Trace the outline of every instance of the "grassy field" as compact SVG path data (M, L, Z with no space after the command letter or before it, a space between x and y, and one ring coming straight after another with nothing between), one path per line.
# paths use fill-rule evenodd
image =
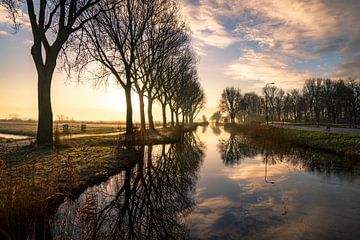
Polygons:
M58 122L54 122L54 130L58 129L61 134L63 130L63 124L68 124L70 133L75 134L81 133L81 125L86 123L86 133L108 133L118 131L124 129L125 126L124 123L98 123L68 122L64 123ZM37 128L37 122L33 121L0 121L0 133L4 133L20 135L31 136L35 136Z
M66 133L77 134L83 133L90 134L95 134L110 133L125 130L125 123L121 122L80 122L74 121L76 122L54 122L54 131L58 130L60 134L65 133L63 129L63 125L66 124L68 125L68 132ZM22 135L26 136L35 137L37 129L37 121L14 121L0 120L0 133L9 134ZM81 127L82 123L86 125L86 132L81 132ZM141 124L138 123L134 123L134 128L139 129ZM159 122L155 122L155 126L159 127L163 125ZM0 137L0 142L5 140Z

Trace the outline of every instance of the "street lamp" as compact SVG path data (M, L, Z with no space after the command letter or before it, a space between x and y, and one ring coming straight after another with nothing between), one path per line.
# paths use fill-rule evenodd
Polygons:
M265 92L265 103L266 107L265 105L266 111L266 118L267 126L269 125L269 121L268 108L268 99L266 90ZM271 83L267 83L265 86L266 89L268 85L272 85L276 83L273 82Z

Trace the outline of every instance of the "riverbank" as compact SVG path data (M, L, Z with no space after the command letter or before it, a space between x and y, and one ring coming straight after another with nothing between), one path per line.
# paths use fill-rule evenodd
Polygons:
M126 147L125 134L120 133L118 134L105 135L100 134L87 137L77 138L75 134L63 138L51 148L47 147L37 147L33 145L27 146L2 147L0 153L0 158L1 180L6 179L5 175L10 176L12 183L18 179L29 179L25 176L30 174L29 170L35 174L37 184L41 186L43 181L46 188L52 188L52 192L56 189L63 189L79 182L86 182L94 176L108 176L113 174L113 170L117 171L120 163L121 166L129 160L119 161L118 157L124 155L124 150L130 147ZM157 129L154 131L147 131L143 134L139 133L135 134L131 146L150 144L158 144L173 143L181 140L181 136L186 132L196 130L197 124L191 126ZM0 182L0 200L1 198L1 193L6 187L5 180ZM71 179L67 178L67 173L72 173Z
M95 185L100 183L124 169L129 168L142 159L141 150L135 147L119 147L100 145L102 144L90 146L78 143L77 145L65 146L55 150L29 147L16 148L12 148L6 153L0 155L1 162L0 163L0 230L12 234L9 239L25 239L34 234L30 239L38 239L37 234L42 234L37 229L43 232L49 229L47 225L54 211L63 202L65 197L74 199L89 186ZM50 238L49 233L44 233L46 239Z
M36 182L41 184L43 179L47 188L58 189L64 189L68 186L80 182L87 182L93 176L108 176L113 174L113 170L118 171L117 167L129 161L119 161L118 157L123 155L128 149L133 150L135 146L174 143L182 140L183 133L196 130L198 124L190 126L184 126L147 131L142 134L138 133L134 135L133 141L130 143L126 141L124 133L115 135L105 135L76 138L69 137L60 139L52 148L46 147L37 147L33 145L18 147L2 147L0 153L0 175L2 180L6 178L5 175L9 175L12 182L24 178L28 175L30 169L36 176ZM1 193L6 187L5 181L0 181L0 205L1 203ZM72 173L71 183L63 173Z
M28 227L32 221L34 226L40 225L36 219L47 219L51 214L51 209L55 209L66 197L74 199L88 187L102 182L121 171L129 168L143 159L144 149L144 144L157 144L174 143L182 140L182 135L186 132L195 130L198 124L190 126L159 129L135 135L134 145L126 145L124 141L124 135L107 135L78 138L65 138L57 145L52 148L37 147L33 145L22 147L1 148L0 153L0 229L7 229L7 232L14 232L20 226L12 226L12 222L23 223ZM15 239L18 239L30 233L20 231L18 236L11 236ZM28 213L34 211L38 214L34 215ZM30 220L27 216L32 216Z
M224 127L231 131L238 131L255 138L261 138L273 144L282 145L291 145L310 148L344 156L346 157L360 159L360 137L355 135L314 131L310 131L284 128L272 126L268 126L259 124L241 125L231 125L229 124Z
M360 137L358 136L347 134L333 133L319 132L299 130L289 129L284 130L288 135L291 141L296 144L300 146L310 147L314 149L317 149L333 153L340 155L343 155L347 157L360 159Z

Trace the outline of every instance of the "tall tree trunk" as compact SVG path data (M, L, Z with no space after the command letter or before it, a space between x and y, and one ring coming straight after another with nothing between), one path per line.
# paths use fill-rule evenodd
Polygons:
M46 144L51 144L53 141L53 116L51 102L51 83L56 64L57 54L52 53L50 51L46 53L46 61L44 65L43 63L41 50L41 46L39 44L35 44L31 49L31 53L37 70L38 78L38 120L37 139L37 143L41 145Z
M174 125L174 111L171 109L170 108L171 112L171 127L174 127L175 123Z
M53 116L51 104L51 85L52 75L46 70L42 72L38 72L38 118L37 139L37 143L41 145L44 144L51 144L53 141Z
M151 130L155 130L153 119L152 110L153 100L150 94L149 93L148 102L148 112L149 128Z
M178 110L175 111L176 122L176 126L180 125L179 124L179 117Z
M124 89L125 92L127 109L126 114L126 139L128 140L132 140L133 130L132 112L132 108L131 91L131 84L128 84Z
M166 128L167 126L166 111L166 104L165 103L163 104L162 102L162 107L163 121L163 128Z
M356 109L354 109L354 124L356 127L357 123L357 114L358 114Z
M140 107L139 105L140 109L140 116L141 126L141 130L143 133L146 129L145 122L145 118L144 101L144 94L141 92L139 92L139 99Z

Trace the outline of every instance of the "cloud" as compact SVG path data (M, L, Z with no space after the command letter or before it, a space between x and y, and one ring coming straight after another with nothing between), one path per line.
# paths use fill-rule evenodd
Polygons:
M33 40L28 39L23 41L24 44L29 46L33 45Z
M5 8L0 6L0 24L4 24L9 25L14 23L10 20L7 10Z
M248 11L252 17L263 20L256 24L246 24L245 27L251 27L250 34L246 34L247 39L257 41L264 38L273 44L265 46L270 49L283 52L285 54L303 58L317 58L320 53L340 50L350 41L351 33L344 35L345 24L355 26L355 21L346 22L348 12L340 11L338 9L346 9L346 3L335 6L331 5L327 2L319 0L309 0L305 1L293 0L242 0L243 11ZM243 30L241 24L238 30Z
M295 59L307 61L317 60L323 63L327 61L334 61L323 55L330 53L337 58L336 62L343 61L340 66L334 66L333 72L328 69L326 75L340 71L346 75L353 76L356 72L354 59L360 54L360 32L357 25L360 21L360 1L352 0L241 0L234 1L216 0L208 0L196 1L184 0L185 12L194 36L196 48L206 55L205 46L212 46L224 49L233 44L239 44L239 46L252 49L258 52L266 52L266 55L278 55L286 59L276 63L262 62L256 64L251 61L247 64L243 58L227 67L226 72L234 72L230 75L239 77L240 67L248 72L241 75L257 74L255 67L261 67L262 73L270 73L274 76L285 74L283 78L299 79L308 74L292 70L282 64ZM256 79L270 79L263 74Z
M226 67L225 74L231 77L232 79L241 81L248 90L253 90L261 88L268 82L274 82L280 86L283 86L287 88L295 88L302 84L306 78L308 78L313 75L309 72L303 72L292 69L286 64L286 59L280 55L276 55L263 52L257 52L252 49L247 49L239 59Z
M11 26L11 28L14 24L9 15L8 11L4 7L0 6L0 24L7 26ZM18 19L17 19L20 24L21 27L26 30L31 30L31 26L28 15L22 11L20 9L19 11L19 15Z
M12 36L12 35L5 31L0 30L0 36Z
M334 75L340 78L349 78L360 79L360 56L358 56L354 58L349 60L345 63L337 67Z
M202 49L207 46L211 46L221 48L225 48L236 42L237 40L226 28L224 25L222 25L216 17L217 15L216 11L208 4L201 4L204 2L185 2L182 7L182 12L191 30L194 41L195 49L200 52L204 55L205 54Z

